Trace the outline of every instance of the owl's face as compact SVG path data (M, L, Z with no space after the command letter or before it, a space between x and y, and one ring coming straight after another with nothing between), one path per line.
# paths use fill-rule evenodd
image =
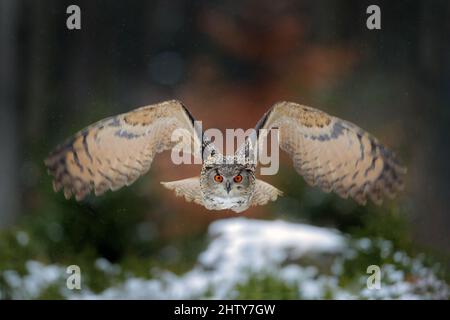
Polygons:
M254 170L239 164L222 164L218 165L204 167L201 177L201 188L205 197L214 201L219 204L224 208L229 208L243 203L249 199L254 192L255 180Z

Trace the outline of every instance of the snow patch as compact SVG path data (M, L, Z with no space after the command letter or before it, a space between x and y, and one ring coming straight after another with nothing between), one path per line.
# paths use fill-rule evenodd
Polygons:
M80 291L67 289L65 268L55 265L47 265L34 261L29 261L26 265L27 275L22 276L13 270L7 270L2 273L3 278L12 292L10 296L14 299L37 298L48 286L56 285L63 296L69 299L187 299L208 298L219 299L236 298L238 295L237 286L246 284L253 276L272 276L297 291L299 297L307 299L322 299L326 298L345 299L448 299L450 295L449 286L437 277L433 269L424 266L423 257L412 258L402 251L395 251L391 242L385 240L359 239L353 240L335 230L277 220L273 221L254 220L241 217L216 221L210 225L209 231L210 243L206 250L199 255L197 264L192 270L180 276L164 270L151 270L151 279L139 278L123 273L120 267L102 258L95 260L95 267L109 276L124 275L128 278L120 284L107 289L100 293L94 293L85 287ZM394 263L381 265L382 275L381 290L369 290L366 285L367 276L364 265L360 276L351 284L343 287L340 283L340 276L346 274L346 263L356 263L359 256L377 249L383 258L388 257ZM0 297L5 295L0 291Z

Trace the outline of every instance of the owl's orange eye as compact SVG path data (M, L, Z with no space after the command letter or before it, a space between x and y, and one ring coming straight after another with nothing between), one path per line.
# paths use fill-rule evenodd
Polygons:
M236 175L238 176L235 176L233 180L234 180L235 183L240 183L242 180L243 179L241 175Z
M220 175L218 174L214 176L214 178L215 182L220 183L223 181L223 177Z

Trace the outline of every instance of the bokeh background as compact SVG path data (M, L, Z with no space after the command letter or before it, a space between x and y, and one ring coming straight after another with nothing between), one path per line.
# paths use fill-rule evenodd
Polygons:
M450 89L450 3L446 1L314 1L310 0L188 1L30 1L0 0L0 292L0 298L14 298L14 287L1 272L14 270L20 277L27 274L27 261L36 260L44 264L79 265L87 272L89 288L96 293L126 278L126 271L144 277L154 265L180 274L194 266L198 254L205 246L207 228L212 221L239 216L231 212L211 212L177 198L159 185L159 181L168 181L197 174L199 166L176 166L171 163L169 151L159 155L153 163L149 174L130 187L98 198L90 197L84 202L66 201L62 194L54 194L43 161L48 152L67 137L91 123L108 116L128 111L136 107L170 99L180 99L207 128L250 128L275 101L288 100L316 107L355 123L371 132L398 154L408 168L405 191L396 199L378 207L371 204L365 207L306 186L302 178L296 175L287 157L283 155L279 175L265 178L285 192L285 196L273 204L244 212L247 218L270 220L279 219L336 229L353 237L388 240L412 256L425 254L431 265L439 265L441 277L447 280L450 251L449 157ZM382 30L368 30L366 8L371 4L379 4L382 15ZM66 8L73 3L81 7L82 30L68 30ZM112 280L94 268L99 258L121 267L123 272ZM60 298L58 290L49 288L31 297ZM280 298L279 291L261 297ZM249 286L258 286L258 280L252 280Z

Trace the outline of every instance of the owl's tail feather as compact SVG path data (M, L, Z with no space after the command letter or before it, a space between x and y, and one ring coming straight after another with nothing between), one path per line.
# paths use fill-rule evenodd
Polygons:
M185 200L189 202L193 201L198 204L203 205L203 203L200 185L200 179L201 178L197 177L190 178L179 180L168 182L160 182L164 187L170 190L174 190L177 196L184 196Z
M283 192L278 189L270 184L258 179L256 181L255 191L253 196L251 205L253 206L260 205L264 205L268 203L270 201L276 201L278 197L283 195Z

